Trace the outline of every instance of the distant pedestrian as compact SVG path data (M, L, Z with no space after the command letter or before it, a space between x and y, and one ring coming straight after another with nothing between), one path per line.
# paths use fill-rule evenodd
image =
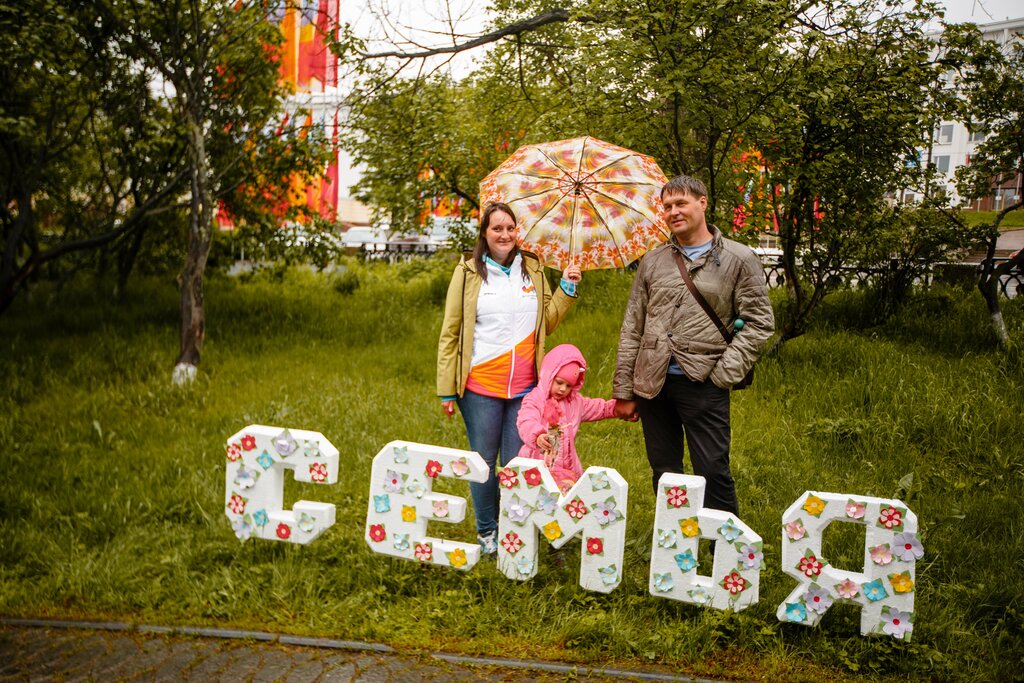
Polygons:
M582 422L597 421L614 417L615 401L584 397L580 392L586 373L586 361L578 348L570 344L555 346L546 356L542 363L538 385L524 399L516 422L523 444L518 456L543 460L563 494L582 476L583 469L575 444L577 433Z
M499 456L502 466L516 456L522 445L515 424L523 397L534 387L544 353L545 337L557 327L573 305L581 275L578 265L566 267L560 285L552 291L535 256L520 251L517 245L518 229L514 213L505 203L491 203L484 209L472 258L459 261L449 285L438 347L437 390L444 412L450 419L457 403L466 426L470 448L483 457L490 471L486 482L470 484L479 542L485 556L497 553L497 540L499 491L494 469Z

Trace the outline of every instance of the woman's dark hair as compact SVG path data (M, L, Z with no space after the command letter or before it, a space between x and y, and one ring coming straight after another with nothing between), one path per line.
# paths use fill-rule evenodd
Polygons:
M478 235L473 251L473 259L476 265L477 272L486 283L487 277L487 269L483 258L489 254L485 234L490 224L492 215L497 211L501 211L511 218L513 222L517 224L517 219L511 208L507 204L500 202L492 202L485 207L480 220ZM522 278L527 281L528 277L525 261L521 261ZM510 255L514 258L520 252L517 244Z

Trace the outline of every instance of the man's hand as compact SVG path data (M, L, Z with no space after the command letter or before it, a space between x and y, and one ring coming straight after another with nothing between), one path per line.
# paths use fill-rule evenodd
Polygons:
M444 414L450 419L454 415L455 409L455 400L443 400L441 404Z
M639 418L636 408L636 400L626 400L616 399L614 410L614 416L620 419L632 422L636 422Z

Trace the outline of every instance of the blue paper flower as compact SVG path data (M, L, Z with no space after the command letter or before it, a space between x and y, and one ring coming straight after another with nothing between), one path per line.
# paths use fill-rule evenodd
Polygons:
M677 532L674 530L667 530L657 529L657 543L658 547L669 548L675 548L677 541Z
M598 490L610 488L610 483L606 471L597 471L599 472L590 473L589 476L592 490Z
M269 518L268 514L265 509L260 509L254 513L253 518L254 523L258 526L263 527L269 522Z
M871 602L875 602L887 598L888 594L880 578L875 580L861 585L864 597Z
M425 486L416 478L415 478L407 484L406 491L418 499L423 497L426 491Z
M528 575L532 573L534 569L534 559L525 555L521 555L516 561L516 568L519 574L524 575Z
M730 518L718 530L721 536L730 543L736 540L742 533L741 529L735 525L734 521Z
M298 444L287 429L284 429L278 436L274 438L273 443L275 449L282 458L287 457L297 450Z
M687 550L675 555L674 558L680 570L685 573L691 571L696 567L697 563L692 551L691 550Z
M267 451L263 451L256 459L258 464L265 470L269 469L273 464L274 460Z
M307 513L301 512L297 524L299 529L307 533L311 533L315 528L315 519Z
M541 490L536 501L537 509L538 510L548 515L554 515L557 508L558 497L549 493L546 491Z
M374 495L374 508L377 513L385 513L391 511L389 495L384 494L382 495Z
M793 622L805 622L807 618L807 612L805 606L798 602L796 603L786 603L785 615L787 620Z
M672 590L674 586L673 576L669 573L660 574L656 572L653 577L654 589L659 592L667 592Z
M405 551L409 549L410 545L408 533L403 534L397 533L393 533L393 544L395 549L399 551Z
M687 592L693 602L700 605L705 605L711 602L712 597L703 587L697 587Z
M309 440L304 441L303 452L304 456L308 458L318 458L320 455L319 443L317 441Z
M606 585L616 585L619 581L619 576L617 567L614 565L609 565L609 566L597 568L603 583Z
M400 447L393 447L394 462L400 464L408 462L408 446L402 446Z

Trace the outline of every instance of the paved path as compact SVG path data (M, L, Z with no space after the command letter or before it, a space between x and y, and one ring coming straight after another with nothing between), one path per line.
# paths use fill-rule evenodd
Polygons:
M324 648L234 638L174 635L130 630L89 630L18 625L7 619L0 627L0 681L234 681L302 683L308 682L329 683L340 682L383 683L411 681L533 681L546 682L572 680L589 682L635 680L690 681L697 683L697 679L653 672L586 669L579 671L566 665L512 660L492 660L440 655L411 655L382 651L349 649L368 645L322 640Z

